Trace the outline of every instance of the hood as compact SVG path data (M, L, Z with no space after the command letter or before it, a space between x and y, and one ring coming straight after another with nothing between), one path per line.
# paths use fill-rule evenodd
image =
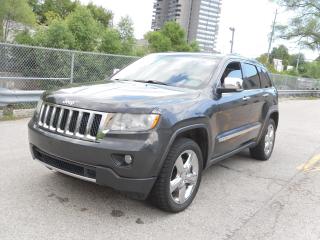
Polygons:
M100 111L121 112L150 112L156 109L159 109L167 105L178 104L183 104L184 102L188 102L196 98L201 94L198 90L160 85L144 83L124 81L120 82L114 82L103 84L63 89L53 92L47 92L44 96L44 100L53 103L75 107Z

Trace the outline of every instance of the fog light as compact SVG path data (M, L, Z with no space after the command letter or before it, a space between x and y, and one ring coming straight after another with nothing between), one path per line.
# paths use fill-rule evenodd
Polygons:
M130 155L125 155L125 156L124 160L127 165L128 163L128 165L132 163L132 156Z
M132 165L134 156L133 156L129 154L112 154L112 158L114 162L117 167L130 167Z

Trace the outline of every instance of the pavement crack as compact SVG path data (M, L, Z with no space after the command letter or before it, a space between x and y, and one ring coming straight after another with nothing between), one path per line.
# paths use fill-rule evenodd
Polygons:
M227 234L225 235L224 240L228 240L235 239L236 234L247 225L250 221L252 219L262 211L266 206L270 206L275 200L277 196L287 188L288 188L290 192L290 186L292 185L294 181L299 175L303 174L303 172L299 171L297 171L289 180L285 181L284 182L284 183L278 191L270 196L265 202L266 203L260 206L255 212L246 218L242 221L240 226L232 230ZM274 232L276 226L279 218L283 209L283 204L280 204L278 210L278 211L274 220L274 225L272 228L272 232ZM229 170L241 173L249 174L244 171L241 171L222 164L218 164L218 166L222 167ZM305 174L304 179L306 176Z
M282 185L288 182L287 180L279 179L280 178L269 177L265 177L256 175L249 172L237 169L232 168L223 164L220 163L218 164L217 165L228 170L236 172L241 174L245 174L246 176L251 177L258 179L271 180L275 181L277 184Z
M272 237L274 235L276 228L278 224L279 219L283 210L285 206L285 204L279 201L274 201L276 202L271 203L271 208L275 210L276 211L273 223L271 228L271 232L269 233Z

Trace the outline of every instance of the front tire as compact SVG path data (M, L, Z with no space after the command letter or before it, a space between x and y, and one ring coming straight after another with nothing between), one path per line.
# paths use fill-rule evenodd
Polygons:
M261 138L258 144L258 145L253 148L250 148L250 153L252 157L258 160L266 161L267 160L271 157L273 150L275 141L276 131L276 127L275 123L273 119L269 119L267 125L266 129L265 129Z
M202 153L199 147L193 140L186 138L181 138L176 140L169 152L155 184L150 195L150 199L154 205L163 210L169 212L174 212L174 213L182 211L188 207L192 202L197 193L201 180L201 174L203 167Z

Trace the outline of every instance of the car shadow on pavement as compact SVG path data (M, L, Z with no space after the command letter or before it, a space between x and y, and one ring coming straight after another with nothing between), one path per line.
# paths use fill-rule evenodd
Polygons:
M116 218L135 218L137 224L142 224L145 222L159 221L162 217L164 220L170 214L162 211L152 206L148 200L144 201L132 199L125 194L117 191L105 186L100 186L93 183L87 182L56 172L43 169L46 173L40 176L39 183L46 191L40 195L45 197L44 202L49 202L63 208L70 208L83 214L91 213L89 214L109 216ZM207 180L202 182L200 189L203 188L212 188L205 185L214 185L216 178L226 169L219 167L219 163L210 167L202 176ZM225 160L220 164L231 164L235 161L253 161L248 158L249 153L243 152L233 157ZM190 208L183 212L187 213L197 207L197 203L201 205L202 198L198 197L196 202Z
M87 212L100 215L103 211L106 216L109 215L113 217L125 217L128 215L141 215L138 213L152 212L159 217L168 215L168 214L156 208L149 203L149 201L136 200L131 198L125 194L106 186L101 186L65 175L57 172L51 171L44 175L41 179L41 184L46 186L47 193L46 197L51 201L55 201L56 203L62 204L66 207L71 207L79 210L84 213ZM142 220L137 219L137 223L141 224Z

